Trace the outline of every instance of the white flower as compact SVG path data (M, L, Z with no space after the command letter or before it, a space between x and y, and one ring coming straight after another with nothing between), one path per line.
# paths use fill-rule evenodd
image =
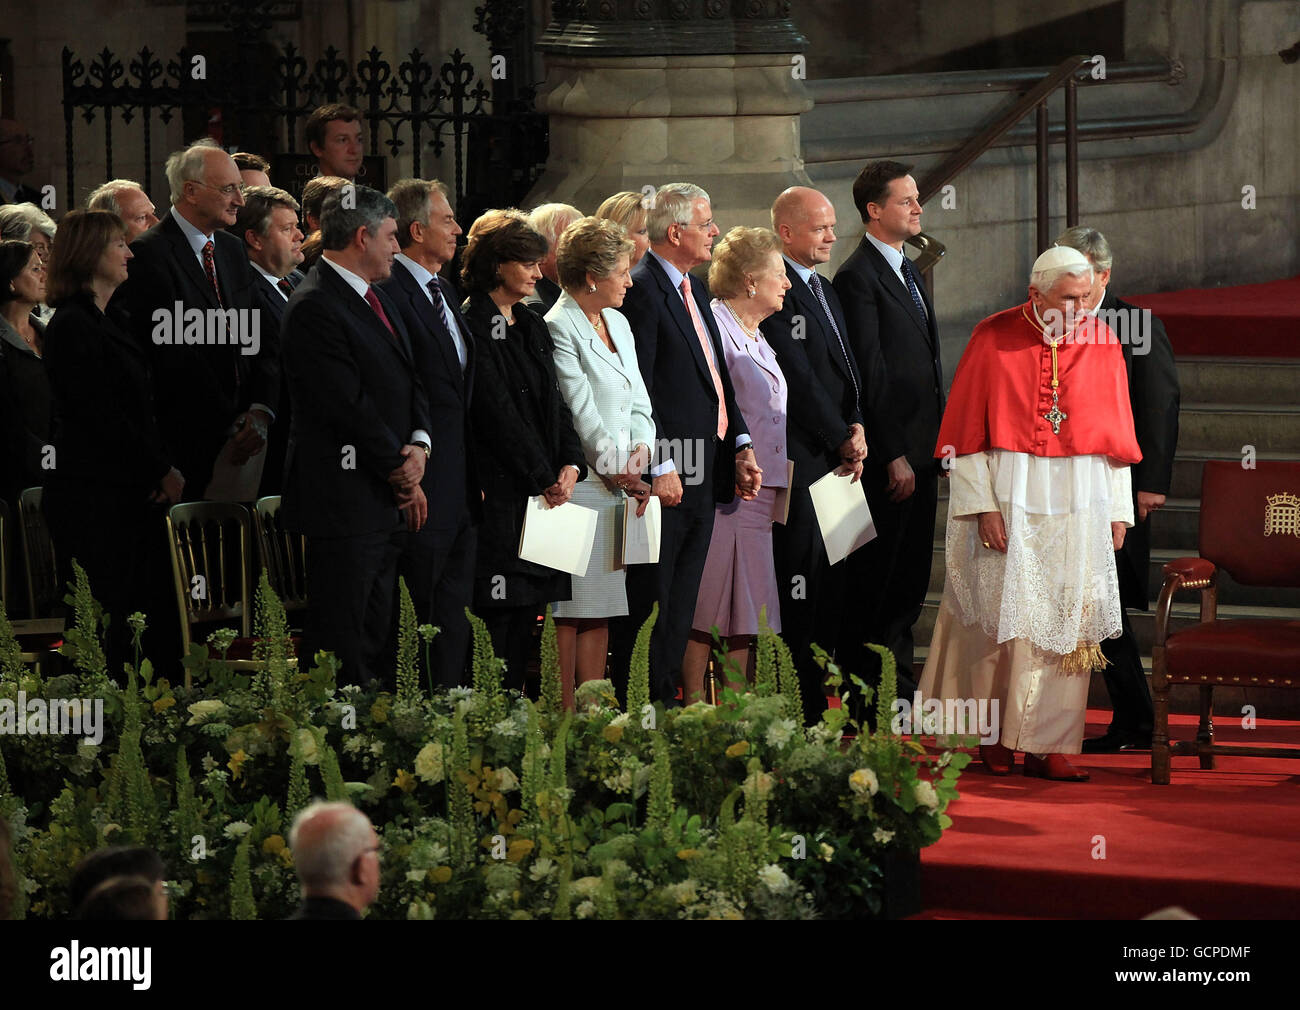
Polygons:
M381 741L375 741L370 746L370 751L373 756L382 756L384 749L384 743Z
M830 862L832 859L835 851L833 847L826 843L820 843L821 858L825 861ZM876 830L879 832L880 828Z
M547 857L540 857L534 863L529 871L529 875L532 880L536 882L541 882L550 876L553 872L556 865L553 860Z
M506 718L494 724L491 731L494 734L508 738L517 737L522 735L522 730L516 721L510 718Z
M769 746L780 749L788 744L797 728L796 723L790 719L776 719L769 725L766 735L766 741Z
M463 686L457 686L448 689L448 697L454 702L458 702L466 700L472 696L473 690L471 687Z
M320 761L320 754L315 734L309 729L304 727L297 730L297 742L301 759L305 765L318 765Z
M885 845L890 844L896 832L886 830L878 827L873 834L873 838L878 844Z
M843 733L842 729L831 729L827 723L821 722L807 730L807 739L811 743L835 746L840 743Z
M251 831L252 827L249 823L242 821L234 821L227 825L224 830L226 837L233 839L238 839Z
M596 876L584 876L572 882L571 890L574 895L578 897L585 898L591 897L595 895L601 883L601 878Z
M342 746L344 753L349 754L355 754L367 743L363 734L351 734L344 742Z
M205 772L212 772L216 767L216 763L210 754L204 756L202 759L201 764Z
M406 871L406 881L413 883L421 883L426 877L427 870L422 869L414 869Z
M498 778L498 787L500 792L507 793L517 790L520 785L519 780L513 771L508 766L504 766L497 770Z
M224 701L215 699L194 702L187 707L192 717L186 723L190 726L197 726L214 719L225 711L226 707Z
M630 714L625 712L612 719L609 724L624 727L630 723Z
M878 778L873 770L865 768L859 768L849 775L849 784L852 791L860 795L875 795L879 788Z
M578 919L585 919L593 916L596 912L596 907L592 901L587 900L580 903L575 910L575 914Z
M925 780L919 780L914 787L914 795L918 804L927 807L931 810L937 810L939 803L939 798L932 784Z
M793 887L793 882L780 867L775 864L767 864L757 874L760 881L774 894L781 894Z
M427 743L417 754L414 760L414 770L416 775L426 783L435 784L442 781L445 776L445 757L442 744L436 741Z

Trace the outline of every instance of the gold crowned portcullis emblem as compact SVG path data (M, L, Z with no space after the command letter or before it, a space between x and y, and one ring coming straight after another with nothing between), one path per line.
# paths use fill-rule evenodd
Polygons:
M1281 492L1275 495L1266 496L1266 505L1264 521L1264 535L1269 536L1273 534L1300 536L1300 497L1293 493Z

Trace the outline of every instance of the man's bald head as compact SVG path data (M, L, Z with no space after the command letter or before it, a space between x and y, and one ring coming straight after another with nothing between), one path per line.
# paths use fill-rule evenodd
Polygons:
M316 802L303 809L293 821L289 842L304 897L332 897L350 904L360 912L377 896L379 882L378 837L367 817L349 803L326 803Z
M796 186L783 191L774 202L771 210L772 228L781 239L784 255L802 266L811 268L829 261L836 237L834 231L836 220L833 204L820 192L808 187Z

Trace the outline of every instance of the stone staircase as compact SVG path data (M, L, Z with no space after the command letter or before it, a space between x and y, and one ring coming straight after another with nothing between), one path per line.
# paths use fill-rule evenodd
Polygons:
M1201 473L1206 460L1242 460L1247 447L1253 447L1256 460L1300 460L1300 359L1255 359L1220 357L1197 357L1177 360L1181 389L1180 434L1170 492L1164 507L1152 516L1150 579L1152 609L1162 581L1161 567L1173 558L1197 555ZM1220 573L1219 619L1276 618L1300 620L1300 589L1242 586ZM1253 704L1260 718L1300 718L1300 693L1242 688L1215 688L1215 712L1223 716L1240 715L1244 704ZM947 520L946 488L941 481L930 590L915 630L917 674L924 661L942 594L944 575L944 532ZM1129 613L1149 675L1154 626L1153 611ZM1177 596L1171 617L1172 629L1198 621L1199 595L1186 593ZM1196 712L1198 688L1174 688L1171 704L1173 711ZM1109 705L1102 674L1093 675L1088 705L1108 709Z

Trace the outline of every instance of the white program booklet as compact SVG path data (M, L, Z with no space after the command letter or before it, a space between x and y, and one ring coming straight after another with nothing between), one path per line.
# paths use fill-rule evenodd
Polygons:
M543 496L534 496L527 501L518 554L521 559L579 576L586 575L595 537L597 520L597 511L569 502L553 508L548 507Z
M623 564L653 564L659 562L662 525L661 503L658 497L650 496L644 514L640 517L636 517L637 501L632 498L625 499L622 535L622 548L621 555Z
M833 471L813 483L809 489L829 561L834 564L877 537L874 523L861 482L853 483L849 475L839 476Z

